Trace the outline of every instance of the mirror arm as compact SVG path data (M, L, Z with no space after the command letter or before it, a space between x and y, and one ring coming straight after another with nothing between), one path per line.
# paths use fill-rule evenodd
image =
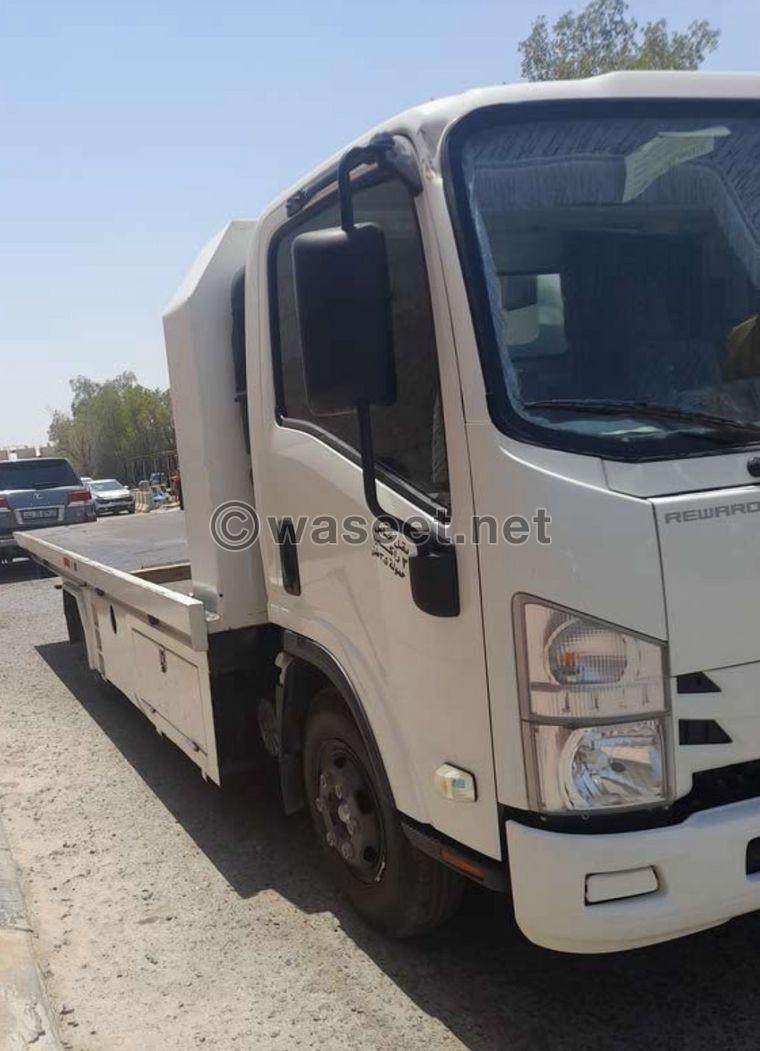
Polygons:
M341 225L344 231L351 231L355 225L354 221L353 200L350 179L350 172L360 165L376 163L378 159L377 154L369 147L356 147L347 151L340 160L337 171L337 179L340 209Z
M359 428L361 460L365 501L369 509L375 517L403 535L415 545L419 546L419 535L408 523L384 510L378 501L376 485L376 471L370 407L367 402L361 401L356 405ZM389 155L395 153L395 144L392 135L384 133L377 136L365 147L355 147L347 151L340 160L337 172L341 222L342 227L346 232L354 229L354 215L350 172L361 164L385 164Z
M368 508L378 521L403 536L415 549L415 555L409 562L409 577L414 603L424 612L441 617L459 616L460 606L456 551L454 546L443 536L435 523L425 531L383 509L377 495L376 468L369 402L362 399L356 404L359 432L364 497ZM368 146L353 148L342 157L337 170L341 223L342 229L347 233L355 228L350 172L361 164L374 164L394 170L413 196L420 194L422 187L421 177L414 154L410 149L401 146L402 140L385 133L375 136Z
M338 164L337 179L342 227L346 232L354 228L354 216L350 174L357 166L374 164L392 171L398 176L413 196L417 196L422 190L422 181L416 157L411 149L402 138L383 132L374 136L367 146L352 148L345 153Z
M416 197L422 192L423 186L418 160L411 145L407 139L402 136L394 136L387 132L380 132L370 140L369 148L374 150L378 155L378 163L394 172L404 184L412 196Z
M397 164L388 160L398 153L393 136L387 133L380 133L366 147L355 147L347 151L340 160L337 171L341 225L346 232L354 229L353 197L350 176L351 171L363 164L376 164L390 167L398 171ZM419 534L405 521L384 510L378 500L376 484L376 469L370 407L366 401L360 401L357 406L364 494L368 508L376 518L388 525L418 547L421 541ZM417 192L421 191L421 182L413 155L408 153L400 163L406 167L406 178L400 175L409 187L409 161L413 164L417 173ZM440 542L437 535L431 532L425 541Z

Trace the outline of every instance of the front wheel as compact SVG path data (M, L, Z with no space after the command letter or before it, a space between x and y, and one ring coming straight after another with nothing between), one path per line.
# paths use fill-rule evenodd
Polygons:
M357 911L372 925L395 937L409 937L435 928L451 916L459 904L463 890L462 877L413 847L406 838L391 799L379 784L360 734L337 691L328 687L316 694L307 723L304 747L305 792L317 836L331 868Z

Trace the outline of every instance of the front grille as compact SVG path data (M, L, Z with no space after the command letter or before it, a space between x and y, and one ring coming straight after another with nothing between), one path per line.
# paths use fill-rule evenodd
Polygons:
M732 803L760 797L760 759L693 774L693 785L691 791L684 797L674 803L671 809L679 814L677 820L683 820L693 813Z
M731 743L731 738L716 721L709 719L680 719L678 723L679 735L679 744L683 746L699 746Z

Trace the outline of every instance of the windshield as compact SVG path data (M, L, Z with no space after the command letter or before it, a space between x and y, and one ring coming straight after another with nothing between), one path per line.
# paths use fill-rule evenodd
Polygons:
M61 459L42 459L38 461L8 461L0 463L0 490L23 490L75 486L80 485L79 480L69 463Z
M96 492L123 489L124 487L121 483L114 479L91 481L88 486L91 490Z
M738 106L654 103L645 107L607 104L593 116L594 103L573 108L584 118L560 117L545 108L542 119L506 122L505 108L456 132L453 148L456 202L471 254L468 279L480 288L480 340L487 370L492 414L497 424L532 440L622 458L657 458L747 444L760 438L760 118L738 114Z

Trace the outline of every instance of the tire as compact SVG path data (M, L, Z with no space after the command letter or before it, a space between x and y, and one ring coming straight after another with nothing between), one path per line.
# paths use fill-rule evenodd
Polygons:
M405 835L393 803L373 772L369 756L357 727L335 688L324 688L314 697L307 721L304 744L304 772L307 803L320 845L330 868L358 913L374 927L393 937L406 938L432 930L447 920L457 909L465 886L462 877L412 846Z

